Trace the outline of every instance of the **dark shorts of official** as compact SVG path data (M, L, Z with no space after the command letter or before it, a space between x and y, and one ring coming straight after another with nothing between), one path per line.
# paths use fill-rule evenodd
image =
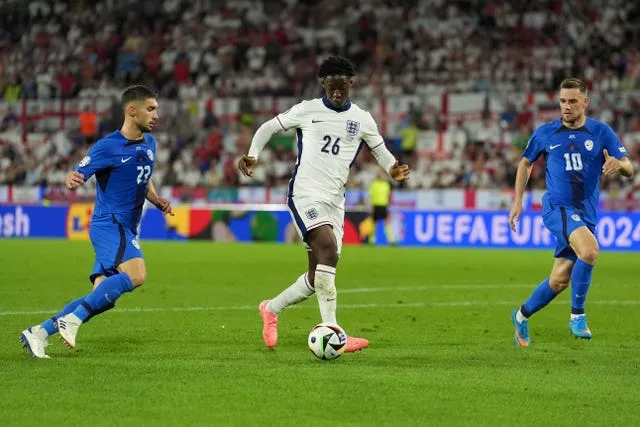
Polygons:
M591 232L595 234L595 225L584 221L581 216L572 207L566 206L555 206L549 201L547 195L543 199L543 222L547 229L555 236L557 241L555 250L554 257L559 258L565 258L575 262L577 257L574 251L569 244L569 237L573 231L580 227L584 226L588 228Z
M382 219L386 219L388 216L388 208L385 206L374 206L373 209L373 217L374 221L377 221Z
M97 277L103 275L107 277L118 274L117 267L125 261L135 258L144 258L136 234L129 228L118 222L115 216L108 215L92 218L89 230L89 235L96 257L93 271L89 277L92 283L94 282Z

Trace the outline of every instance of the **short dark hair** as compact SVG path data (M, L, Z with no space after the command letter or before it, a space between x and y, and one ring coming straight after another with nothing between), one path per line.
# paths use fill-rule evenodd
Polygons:
M323 61L320 66L318 72L318 77L323 78L332 75L341 75L349 77L353 77L355 74L355 69L353 64L347 59L343 57L339 56L331 56Z
M587 86L585 82L577 78L572 78L565 79L561 82L560 89L578 89L582 94L586 95L588 94L588 90Z
M123 93L121 97L121 104L123 108L129 103L135 101L143 101L150 98L157 98L157 94L149 88L143 85L134 85L126 88Z

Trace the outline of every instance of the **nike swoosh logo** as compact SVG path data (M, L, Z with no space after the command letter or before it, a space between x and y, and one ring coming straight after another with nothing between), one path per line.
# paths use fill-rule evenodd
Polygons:
M126 158L122 158L121 161L123 163L125 163L131 159L133 157L127 157L129 158L124 159Z
M312 119L312 123L318 123L325 122L323 121Z
M558 144L556 145L552 145L550 146L550 150L552 150L560 146L562 144Z

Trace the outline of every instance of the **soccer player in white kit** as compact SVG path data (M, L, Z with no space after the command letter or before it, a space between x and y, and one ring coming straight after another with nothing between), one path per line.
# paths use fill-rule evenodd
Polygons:
M308 271L300 276L293 284L271 300L262 301L258 308L263 321L263 339L268 348L273 348L277 342L277 317L285 308L308 298L315 292L317 296L323 323L338 324L336 318L336 305L337 293L335 285L336 267L342 245L344 220L345 184L348 178L349 170L362 146L366 144L384 170L396 181L405 181L409 175L409 166L400 164L388 150L370 113L361 109L349 99L349 91L355 73L352 63L343 57L330 57L321 64L318 73L324 92L324 97L303 101L260 126L253 137L249 153L239 160L239 168L245 176L252 176L259 154L274 133L295 128L297 133L298 158L289 183L287 202L295 227L302 238L308 253ZM346 352L353 352L368 347L368 339L347 336Z

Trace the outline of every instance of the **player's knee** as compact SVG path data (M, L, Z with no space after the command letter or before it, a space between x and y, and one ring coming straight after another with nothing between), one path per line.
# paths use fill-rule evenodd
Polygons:
M316 257L318 264L322 264L332 266L336 266L338 261L338 254L336 245L334 241L328 239L318 243L314 249L314 253Z
M137 287L142 286L146 280L146 271L142 270L138 271L132 272L130 272L128 274L131 281L134 286Z
M318 255L318 263L331 266L336 266L338 261L337 249L334 247L326 250Z
M94 280L93 285L93 289L95 290L100 283L106 279L106 276L99 276Z
M571 278L567 275L551 275L549 279L549 285L553 291L557 294L561 292L568 287Z
M581 251L580 255L580 259L587 263L592 265L596 263L598 256L599 250L597 246L598 245L594 245Z

